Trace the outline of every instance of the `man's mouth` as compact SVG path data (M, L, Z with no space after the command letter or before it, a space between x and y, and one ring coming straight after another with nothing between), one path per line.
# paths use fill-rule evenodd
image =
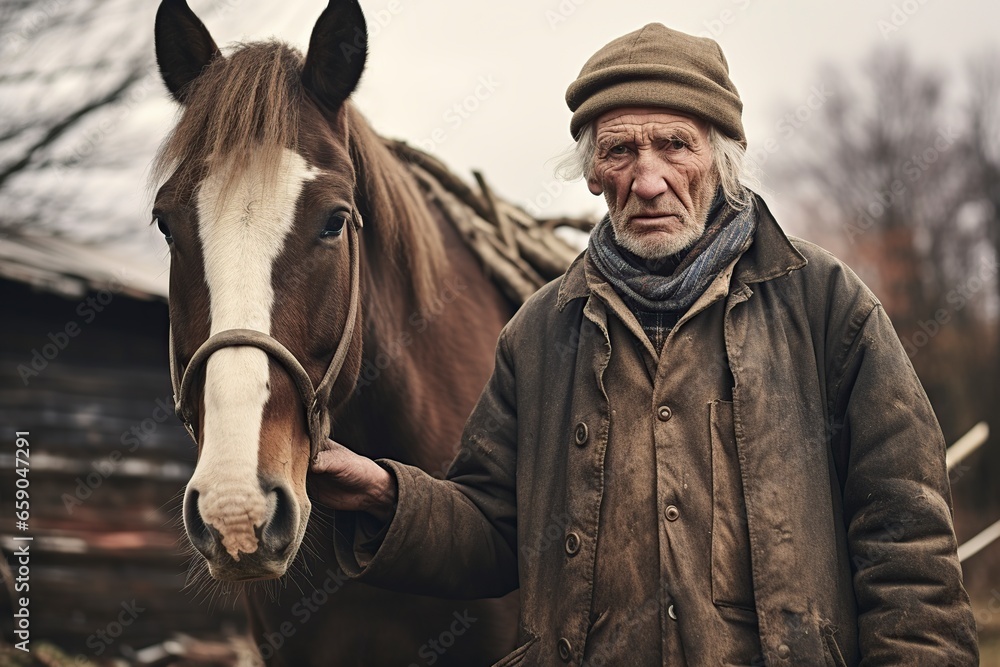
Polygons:
M629 222L634 229L639 232L654 231L668 231L679 223L679 217L674 214L663 214L661 215L645 215L633 216L629 218Z

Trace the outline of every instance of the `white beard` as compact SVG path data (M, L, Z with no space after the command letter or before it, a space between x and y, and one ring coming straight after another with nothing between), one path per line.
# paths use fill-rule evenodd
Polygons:
M638 234L622 227L612 215L612 229L616 243L641 258L651 260L659 260L675 254L693 245L703 235L706 225L705 220L691 222L687 220L681 229L669 235L648 233Z

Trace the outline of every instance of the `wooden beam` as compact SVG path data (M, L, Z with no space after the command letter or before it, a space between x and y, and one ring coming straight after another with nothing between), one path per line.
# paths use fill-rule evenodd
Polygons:
M948 470L950 470L979 447L986 442L989 436L989 425L985 422L979 422L948 449L946 455L946 465Z
M1000 520L999 520L963 544L958 549L959 562L963 562L977 553L1000 537Z

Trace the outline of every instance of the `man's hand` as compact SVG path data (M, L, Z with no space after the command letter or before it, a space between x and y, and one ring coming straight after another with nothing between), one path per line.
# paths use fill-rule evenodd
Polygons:
M367 512L384 521L389 520L394 512L397 494L396 482L393 476L371 459L357 454L340 444L328 439L327 448L319 452L311 464L308 481L310 494L313 499L336 510L359 511Z

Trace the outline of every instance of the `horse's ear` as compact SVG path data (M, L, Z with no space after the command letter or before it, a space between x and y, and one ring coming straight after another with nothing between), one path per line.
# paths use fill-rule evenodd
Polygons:
M356 88L363 71L367 55L367 31L365 19L357 0L331 0L319 18L312 33L302 75L303 84L327 111L335 112Z
M156 58L163 81L174 98L181 103L185 103L187 86L198 77L206 66L216 57L221 57L221 53L204 24L192 11L185 0L163 0L157 11L154 30Z

